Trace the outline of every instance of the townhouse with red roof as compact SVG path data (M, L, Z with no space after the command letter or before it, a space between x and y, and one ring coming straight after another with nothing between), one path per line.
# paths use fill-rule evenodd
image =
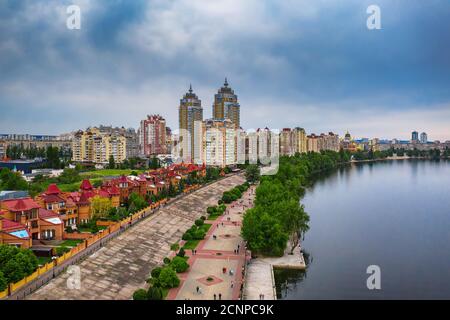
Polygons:
M63 232L63 222L56 213L43 208L30 197L6 200L0 202L0 243L14 245L20 247L28 248L32 246L32 240L62 240Z

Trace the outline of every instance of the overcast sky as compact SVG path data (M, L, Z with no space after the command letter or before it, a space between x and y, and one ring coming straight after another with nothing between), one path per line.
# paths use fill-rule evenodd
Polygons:
M148 114L158 113L165 117L172 128L177 128L179 100L191 84L202 101L205 117L211 117L212 98L226 77L240 99L242 126L247 129L267 126L277 128L301 126L309 132L319 133L333 131L343 135L347 129L356 137L409 138L412 129L428 132L430 139L450 140L450 4L448 0L334 0L271 0L153 0L0 0L0 133L56 134L100 124L137 128L140 120ZM66 7L75 3L81 7L81 30L66 29ZM381 7L381 30L368 30L366 9L371 3Z

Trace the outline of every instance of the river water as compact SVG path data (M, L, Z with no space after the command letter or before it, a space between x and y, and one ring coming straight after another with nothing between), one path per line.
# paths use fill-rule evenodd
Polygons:
M319 179L307 192L302 202L311 219L310 226L302 246L308 257L309 262L306 272L282 270L275 270L278 298L285 299L450 299L450 161L403 160L356 164L338 170ZM369 290L367 286L368 273L366 268L372 264L380 267L380 289Z

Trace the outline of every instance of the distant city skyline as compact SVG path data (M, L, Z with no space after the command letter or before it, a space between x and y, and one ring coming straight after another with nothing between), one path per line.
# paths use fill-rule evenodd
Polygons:
M334 132L343 136L348 129L354 137L409 140L411 131L426 132L429 140L450 141L450 45L448 41L450 26L450 7L445 0L436 0L431 6L419 1L376 1L381 8L382 30L368 30L366 26L367 8L373 1L362 0L334 1L255 1L221 0L210 2L195 0L109 1L61 0L56 3L42 0L8 1L0 3L0 73L0 132L5 133L60 134L102 124L138 128L141 120L148 114L161 114L173 130L177 129L179 101L191 85L202 102L204 119L211 118L214 98L225 77L239 98L241 126L246 129L304 127L308 133ZM67 30L66 25L66 7L72 4L80 5L82 15L81 30Z

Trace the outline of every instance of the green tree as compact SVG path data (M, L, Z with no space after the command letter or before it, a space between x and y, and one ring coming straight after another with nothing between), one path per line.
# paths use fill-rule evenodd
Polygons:
M248 210L244 217L243 221L242 230L241 230L243 238L248 241L249 249L255 253L259 253L270 256L279 256L283 255L289 236L283 229L278 220L269 213L264 212L261 208L255 208Z
M38 261L36 257L32 251L28 249L17 248L12 246L6 245L0 245L0 271L8 283L13 283L18 281L34 272L38 266Z
M245 171L245 176L248 182L252 184L256 183L260 178L260 170L258 166L253 164L248 166L247 167Z
M28 184L22 177L19 172L13 172L7 168L3 168L0 172L0 188L4 190L28 190L29 186Z
M177 273L181 273L186 271L189 267L189 265L184 258L183 258L179 256L175 256L172 260L170 264L170 265Z
M47 165L48 167L57 169L61 168L61 163L59 155L60 153L58 147L56 147L48 146L46 150L46 157Z
M5 291L8 285L6 278L4 276L2 271L0 271L0 292Z
M111 199L98 196L96 196L91 199L91 205L92 215L94 220L107 217L112 207Z
M158 279L159 279L159 283L161 287L166 288L174 288L179 286L180 282L180 281L175 271L175 270L170 267L165 267L161 272Z
M109 163L108 168L111 169L115 169L116 167L115 160L113 155L110 155L109 159Z

